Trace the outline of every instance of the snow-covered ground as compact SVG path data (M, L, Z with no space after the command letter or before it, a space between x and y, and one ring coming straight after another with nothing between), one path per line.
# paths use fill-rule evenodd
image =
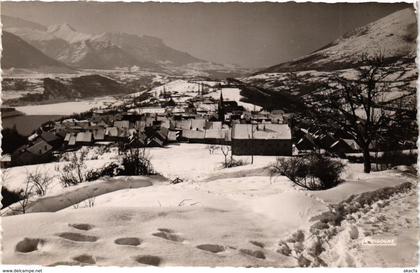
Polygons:
M231 101L235 101L239 104L237 105L243 106L246 110L251 111L258 111L262 109L261 107L250 103L243 102L242 100L244 97L240 95L241 90L238 88L222 88L223 99L226 101L230 100ZM208 96L213 98L215 99L219 99L220 97L220 92L214 92L208 95Z
M329 243L332 247L322 254L323 258L332 266L354 266L361 267L365 266L374 267L413 267L417 266L418 262L417 254L418 250L417 242L419 241L418 214L418 200L416 189L406 192L396 194L389 199L376 202L364 212L358 212L354 214L350 221L346 221L342 226L342 231Z
M360 164L348 164L343 177L346 181L333 189L316 192L308 192L296 187L284 176L271 177L266 167L275 161L275 157L254 156L254 163L229 169L220 168L224 158L220 150L211 155L205 144L180 144L162 148L154 148L148 150L154 169L170 180L142 180L152 182L152 186L137 188L124 188L97 195L92 206L70 206L56 212L32 213L2 218L3 226L3 263L38 264L46 265L57 264L85 264L134 266L143 264L200 266L296 266L301 262L293 251L291 256L282 254L280 242L298 230L308 231L313 217L329 210L330 206L347 199L351 195L380 189L384 187L392 187L415 180L396 170L364 174ZM346 265L410 266L415 252L413 239L418 233L414 214L417 210L413 194L391 196L393 202L380 207L379 213L384 215L396 231L400 222L406 222L408 235L397 235L400 243L393 249L407 255L393 256L385 250L375 259L373 253L382 250L359 247L356 255L351 253L352 246L362 246L357 239L344 246L338 244L340 236L347 234L347 222L342 223L336 237L331 238L331 249L326 249L321 256L328 265L345 265L332 255L347 246L354 261ZM106 182L95 182L90 186L82 186L74 189L68 188L62 198L78 190L106 187ZM360 220L360 230L369 230L368 222ZM176 177L183 179L182 183L170 185L169 181ZM396 217L405 208L411 213L403 217ZM380 215L372 213L359 219L369 219ZM249 162L251 157L234 157ZM368 253L372 260L362 259ZM375 229L376 222L371 222L371 228ZM16 172L16 168L11 168L10 174ZM61 194L58 189L54 194Z
M178 79L169 82L163 85L156 87L149 91L151 95L158 96L166 92L170 92L173 94L183 95L183 97L174 99L175 101L180 102L196 96L199 94L200 86L202 84L208 86L206 91L210 92L204 96L206 97L210 97L219 101L220 97L220 92L217 87L220 82L214 81L190 81L182 79ZM225 101L236 101L238 105L243 106L246 110L253 111L257 111L261 110L261 107L250 103L243 102L244 97L240 94L241 90L238 88L222 88L221 90L223 97ZM138 96L142 92L130 94L129 96Z

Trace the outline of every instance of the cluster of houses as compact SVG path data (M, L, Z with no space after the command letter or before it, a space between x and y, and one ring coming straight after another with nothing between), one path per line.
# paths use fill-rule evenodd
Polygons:
M305 129L299 128L294 133L294 138L295 142L294 147L296 149L296 153L320 152L321 153L328 152L344 158L351 154L360 152L361 150L360 146L352 139L335 136L333 134L321 133L319 131L311 132Z
M331 135L323 135L309 132L303 129L293 130L294 136L288 124L289 115L280 110L268 112L263 110L257 111L249 111L234 101L224 100L221 91L219 100L205 95L209 92L201 84L195 94L180 94L164 90L159 94L140 103L136 103L135 98L130 102L117 109L109 108L92 111L91 115L84 119L69 118L54 122L49 122L28 138L30 144L20 147L11 156L12 165L26 165L51 161L55 152L76 150L83 146L104 145L119 145L124 144L125 147L159 147L176 142L199 143L221 145L231 145L232 155L261 155L284 156L322 149L334 152L339 155L360 150L353 140L337 138Z

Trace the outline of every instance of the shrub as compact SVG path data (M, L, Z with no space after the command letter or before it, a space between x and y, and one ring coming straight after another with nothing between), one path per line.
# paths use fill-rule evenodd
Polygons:
M378 159L379 163L383 164L388 168L400 165L408 165L408 166L416 163L417 161L417 153L410 153L406 154L399 150L394 150L396 151L385 151L382 156Z
M230 168L240 166L247 165L245 164L247 163L242 160L236 160L232 158L230 159L226 162L223 164L224 168Z
M275 165L272 167L271 171L273 175L279 174L287 177L297 185L310 190L323 190L331 188L340 183L340 175L344 168L344 164L319 154L311 154L300 157L284 158L278 158Z
M88 173L86 164L85 163L87 153L86 149L78 153L74 152L69 155L69 162L61 168L57 168L56 170L59 174L59 179L62 184L66 187L76 185L86 181L87 173Z
M122 151L122 165L124 169L121 174L126 175L149 175L156 174L154 170L151 163L150 158L146 153L145 149L130 148Z
M47 192L49 187L52 182L53 176L51 176L45 171L41 171L37 168L34 172L30 173L27 173L27 178L32 186L35 190L35 193L40 196L44 196Z
M86 181L93 181L105 176L111 177L121 175L124 171L122 166L114 162L107 165L100 169L96 170L91 170L87 172L86 177Z
M23 199L22 198L21 194L18 192L16 192L9 190L4 186L1 187L1 192L2 198L1 200L2 208L5 208L9 206L14 203L18 202Z
M2 152L3 153L12 153L21 146L27 144L28 141L26 137L22 135L17 131L16 127L12 127L14 128L5 128L1 130L2 140L1 144Z

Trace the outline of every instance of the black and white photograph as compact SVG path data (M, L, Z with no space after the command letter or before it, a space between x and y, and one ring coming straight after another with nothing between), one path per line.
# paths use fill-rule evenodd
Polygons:
M397 268L397 272L417 273L419 232L417 145L417 10L414 2L305 3L287 2L113 2L85 1L55 2L28 1L1 1L1 211L1 266L4 270L24 266L55 270L62 268L150 267L273 268L280 271L287 268Z

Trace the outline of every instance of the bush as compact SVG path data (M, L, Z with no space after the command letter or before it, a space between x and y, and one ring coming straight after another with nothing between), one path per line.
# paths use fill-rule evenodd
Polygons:
M6 128L2 129L1 133L2 137L1 147L2 149L2 153L12 153L21 146L27 144L28 142L27 138L23 135L19 134L15 127L11 128Z
M153 168L149 157L146 153L145 149L130 148L122 151L122 165L124 169L121 174L126 175L151 175L156 174Z
M64 187L72 186L86 181L87 173L88 173L86 164L85 163L87 152L86 150L82 150L78 152L74 152L69 155L69 162L61 168L57 167L56 171L59 173L59 179L61 183L62 183Z
M271 169L273 175L278 174L286 176L297 185L310 190L325 190L334 187L340 183L340 175L344 168L344 164L319 154L311 154L300 157L284 158L278 158L275 165Z
M247 165L245 164L247 163L242 160L236 160L232 158L223 164L224 168L230 168L240 166Z
M121 175L124 171L121 165L118 164L113 162L107 165L100 169L96 170L92 170L88 171L86 177L86 181L93 181L105 176L111 177Z
M405 165L409 166L416 163L417 161L417 153L410 153L406 154L399 150L394 150L396 151L385 151L382 156L378 159L378 163L382 164L386 166L386 168L389 168L400 165Z
M2 200L1 199L2 208L5 208L9 206L14 203L18 202L23 199L20 193L8 190L5 186L2 186L1 190Z

